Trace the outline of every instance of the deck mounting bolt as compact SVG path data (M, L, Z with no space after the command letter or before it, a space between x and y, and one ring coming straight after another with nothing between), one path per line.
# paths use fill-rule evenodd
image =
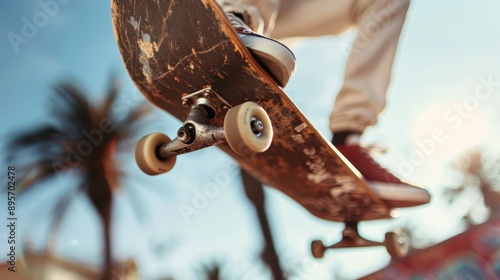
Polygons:
M213 97L213 94L209 91L207 91L209 90L205 91L203 95L205 98L209 99Z

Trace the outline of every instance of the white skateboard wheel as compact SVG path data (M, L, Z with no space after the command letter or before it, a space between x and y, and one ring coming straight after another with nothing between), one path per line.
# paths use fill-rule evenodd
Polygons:
M141 138L137 143L134 150L135 158L137 164L142 171L147 174L152 175L156 175L161 174L167 172L172 169L175 164L176 160L176 156L173 156L166 159L159 159L156 153L157 148L172 141L165 135L161 133L152 133Z
M253 102L246 102L230 109L227 113L224 120L224 131L227 142L234 152L242 156L247 156L253 153L260 153L266 151L272 143L273 133L272 125L269 117L265 110L257 104Z
M385 246L387 251L391 257L396 259L404 257L408 253L409 249L409 245L404 234L401 230L394 230L396 231L386 233L384 243Z

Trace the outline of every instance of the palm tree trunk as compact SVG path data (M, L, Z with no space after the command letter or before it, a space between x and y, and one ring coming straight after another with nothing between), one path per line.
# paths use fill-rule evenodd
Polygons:
M101 277L102 280L107 280L112 279L112 268L113 270L111 251L111 201L107 206L102 209L101 217L103 225L104 249L104 270Z
M265 207L265 198L264 189L262 183L253 177L241 168L241 175L245 192L250 202L254 205L259 222L262 235L265 242L265 246L261 257L271 270L274 280L284 280L284 274L280 264L278 255L276 251Z
M111 226L112 195L111 186L106 177L104 166L95 166L94 170L89 170L89 175L86 177L90 179L88 183L88 195L91 201L98 213L101 219L103 229L104 249L104 269L101 278L103 280L108 280L112 279L112 275L113 265L112 261Z

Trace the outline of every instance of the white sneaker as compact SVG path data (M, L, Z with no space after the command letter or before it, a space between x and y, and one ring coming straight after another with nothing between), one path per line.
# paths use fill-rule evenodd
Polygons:
M280 87L285 87L295 70L296 64L296 60L294 55L291 50L281 43L275 40L254 32L245 24L243 20L234 13L228 12L226 14L229 20L239 35L241 39L254 58L268 73L276 82Z

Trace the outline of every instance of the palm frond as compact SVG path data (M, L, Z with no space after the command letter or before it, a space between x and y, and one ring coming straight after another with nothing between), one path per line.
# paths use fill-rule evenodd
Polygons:
M29 165L22 166L18 169L17 173L19 178L23 178L19 181L20 185L19 192L23 192L28 189L48 179L54 178L56 176L63 176L67 172L72 169L65 164L58 161L49 159L43 159L33 163Z
M117 124L118 128L124 127L128 127L130 129L117 129L117 138L122 139L118 144L117 149L121 151L122 150L126 150L130 151L132 146L129 140L135 140L134 135L146 124L147 118L146 116L151 113L151 105L143 103L134 108L135 109L126 116Z
M14 137L9 143L8 146L15 148L22 148L31 146L35 144L42 143L51 143L58 142L61 136L64 136L63 132L56 128L51 126L46 126L38 129L36 128ZM12 153L9 154L12 156Z
M107 117L112 116L112 112L111 110L114 103L116 101L119 90L119 84L117 79L113 77L112 77L109 82L108 84L107 93L101 107L98 111L102 113L104 115L100 117Z
M78 89L75 85L68 83L62 83L54 87L55 95L52 100L53 104L52 111L52 116L57 119L58 127L66 133L70 138L79 139L83 136L81 132L85 129L87 130L93 128L93 122L92 124L93 115L97 112L92 112L91 104L85 97L86 93Z

